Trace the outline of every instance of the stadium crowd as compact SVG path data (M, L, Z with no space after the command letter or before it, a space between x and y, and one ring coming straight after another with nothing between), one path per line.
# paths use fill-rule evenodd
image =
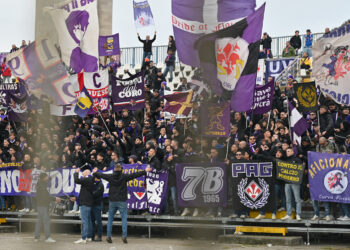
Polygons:
M39 110L29 110L27 122L17 123L4 118L0 122L0 163L23 162L22 169L39 169L47 171L57 168L97 169L104 170L110 167L115 168L118 164L137 163L149 164L152 169L165 169L169 171L168 188L168 200L164 208L163 214L188 215L198 216L202 214L209 216L222 216L224 212L232 217L246 217L249 211L232 211L229 206L223 209L196 209L192 211L186 207L182 212L177 205L175 164L182 162L210 162L217 161L229 164L237 160L254 161L268 159L274 162L279 159L295 163L302 163L306 166L302 184L290 184L275 180L276 199L272 218L276 219L276 212L286 210L287 214L283 219L291 219L292 211L296 207L296 219L300 221L303 203L310 200L308 188L307 151L348 154L350 150L350 107L340 105L320 94L318 101L319 111L303 114L309 125L308 131L303 135L301 146L290 138L287 104L287 99L297 107L293 85L298 81L291 76L285 88L281 88L279 82L275 82L275 90L272 112L261 115L252 115L231 111L231 132L229 138L216 138L212 139L199 136L201 132L200 114L199 109L201 102L208 99L214 106L219 100L218 96L196 95L191 118L176 119L172 114L169 120L164 118L164 91L169 89L166 77L168 71L172 75L175 65L176 44L173 37L169 37L168 55L165 61L167 67L164 72L157 68L151 59L152 43L156 38L156 34L152 40L148 36L145 40L139 39L144 45L144 56L143 67L146 77L146 102L144 110L130 111L125 109L120 112L102 111L100 116L90 115L83 119L77 116L59 117L50 115L49 104L44 100ZM0 196L0 209L27 212L36 210L35 197ZM329 221L334 219L350 221L350 205L341 203L323 203L325 210L325 219ZM302 43L297 30L283 52L285 57L297 55ZM262 39L263 57L272 57L271 46L271 39L266 32ZM310 30L303 39L304 52L310 57L313 40ZM191 88L191 84L184 77L175 91L186 91ZM3 62L1 69L3 80L7 82L11 73ZM312 201L314 212L313 220L319 219L320 211L318 201ZM71 196L72 206L70 212L79 213L78 204L75 198ZM196 69L195 79L202 81L200 71ZM108 202L103 199L103 210L107 212ZM116 73L116 67L107 67L112 75ZM261 219L266 216L261 212L255 219ZM1 109L0 114L4 115L7 110ZM14 44L11 51L18 49Z

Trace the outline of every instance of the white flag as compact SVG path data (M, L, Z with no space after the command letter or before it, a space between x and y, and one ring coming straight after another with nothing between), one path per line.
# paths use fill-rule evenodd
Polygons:
M66 65L69 65L76 73L80 73L83 69L86 72L94 72L98 70L98 50L99 28L99 24L97 10L97 0L80 0L82 1L72 0L71 2L59 8L52 8L48 9L57 30L62 55L62 59Z

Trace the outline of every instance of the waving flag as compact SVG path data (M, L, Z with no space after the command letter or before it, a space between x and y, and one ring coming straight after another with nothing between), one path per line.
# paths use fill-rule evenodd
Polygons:
M60 8L49 8L47 9L55 25L58 35L62 55L62 59L66 65L69 65L77 74L83 70L86 72L94 72L98 70L98 50L99 28L99 24L97 10L97 0L77 1L73 0L69 3L64 5Z
M350 87L349 83L350 79L350 63L349 59L350 47L350 24L347 24L325 35L321 38L317 40L312 50L313 60L312 66L313 70L312 74L316 80L316 85L320 86L321 91L326 95L332 98L337 103L349 106L350 104Z
M99 56L105 56L120 55L120 48L119 39L119 35L118 33L113 35L107 36L99 36Z
M211 88L213 92L220 96L225 100L231 100L231 107L234 111L243 112L250 110L253 103L254 87L255 87L261 34L264 16L265 4L257 10L257 11L233 25L229 27L211 34L205 35L196 41L195 47L198 52L200 60L200 64L203 71L203 76L206 81L211 84Z
M89 114L89 112L93 106L93 101L89 93L89 92L84 85L84 75L83 73L79 73L78 75L79 87L80 91L78 95L78 100L76 104L75 105L74 112L78 115L83 118Z
M180 61L186 64L196 67L200 67L200 62L198 54L193 49L195 41L201 37L202 35L211 33L227 27L234 24L238 19L243 18L253 13L256 5L256 0L189 0L172 0L172 20L177 49Z
M164 111L175 114L188 116L192 109L193 105L192 101L193 97L193 90L191 90L187 92L177 92L169 95L165 95L164 97L167 101L164 108Z
M290 120L290 124L293 140L295 140L301 144L301 137L304 132L308 129L308 124L307 122L295 107L288 101L289 109Z
M135 24L137 30L151 26L154 26L154 22L152 12L150 8L150 6L147 0L142 2L137 2L133 1L134 12L134 16Z
M7 107L7 114L8 120L17 122L21 122L26 121L27 117L27 106L28 96L23 80L18 83L2 83L0 86L0 102L1 106ZM2 117L1 120L7 117L6 117Z
M25 82L28 87L29 93L37 96L46 95L55 102L61 105L65 105L74 102L75 98L66 70L60 59L57 51L53 44L47 39L42 39L44 40L35 41L24 48L12 53L7 56L7 64L10 68L13 75L25 81Z

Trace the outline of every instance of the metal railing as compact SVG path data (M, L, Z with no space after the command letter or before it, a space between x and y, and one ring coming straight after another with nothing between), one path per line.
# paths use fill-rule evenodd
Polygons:
M122 52L121 61L123 65L130 65L133 67L138 64L142 64L143 54L143 47L127 47L125 48L121 48ZM272 38L271 50L274 58L278 58L282 57L282 53L285 46L286 42L290 40L292 36L283 36L277 37ZM153 46L153 54L152 59L155 64L164 63L167 53L167 46L166 45L162 46ZM322 33L313 33L314 38L313 39L313 43L324 34ZM178 57L176 57L176 63L178 63ZM303 47L299 50L302 51ZM301 35L302 40L303 35Z

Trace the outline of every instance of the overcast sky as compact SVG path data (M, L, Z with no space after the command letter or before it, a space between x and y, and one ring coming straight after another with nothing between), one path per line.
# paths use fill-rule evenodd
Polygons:
M264 24L264 31L268 32L271 36L283 36L293 34L296 29L299 29L301 33L305 33L305 30L309 28L314 32L323 32L325 27L333 28L342 24L345 20L350 19L349 8L350 10L350 0L334 0L330 2L329 0L295 0L291 1L281 0L267 0ZM22 39L34 41L35 13L35 0L0 0L1 11L0 20L1 27L0 52L8 52L14 42L18 47ZM136 36L136 30L133 21L133 17L132 0L114 0L113 13L113 33L119 32L121 47L129 47L140 46ZM165 45L169 35L172 34L171 15L171 0L149 0L152 9L158 35L155 45ZM257 0L257 7L266 1L261 0Z

